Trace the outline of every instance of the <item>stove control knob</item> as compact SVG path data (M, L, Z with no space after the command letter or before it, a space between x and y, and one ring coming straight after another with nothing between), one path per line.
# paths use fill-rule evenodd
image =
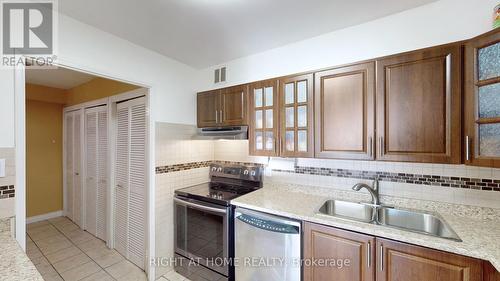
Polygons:
M222 168L220 166L218 169L217 167L217 172L222 172Z
M249 171L248 170L244 170L243 174L245 175L249 175Z
M251 171L251 176L255 176L256 175L256 171Z
M216 167L212 167L212 169L211 170L215 172L217 169Z
M218 194L218 199L223 199L223 194L221 193Z

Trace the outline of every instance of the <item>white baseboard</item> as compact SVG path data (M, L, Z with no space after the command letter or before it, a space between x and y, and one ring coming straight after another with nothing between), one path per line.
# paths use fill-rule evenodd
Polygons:
M49 219L58 217L63 216L63 212L64 211L60 210L58 211L57 211L40 215L30 217L26 219L26 223L28 224L32 223Z

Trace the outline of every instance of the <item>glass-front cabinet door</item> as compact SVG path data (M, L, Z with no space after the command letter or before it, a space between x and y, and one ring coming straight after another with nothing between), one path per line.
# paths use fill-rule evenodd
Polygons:
M465 152L464 150L466 164L500 168L500 29L469 41L467 46L465 59Z
M249 138L250 154L258 156L278 156L280 152L279 149L278 96L278 81L274 79L272 80L261 81L250 84L249 114L250 122Z
M313 141L313 74L307 74L290 77L286 77L280 80L280 114L281 118L280 127L280 142L281 156L288 157L313 157L314 150Z

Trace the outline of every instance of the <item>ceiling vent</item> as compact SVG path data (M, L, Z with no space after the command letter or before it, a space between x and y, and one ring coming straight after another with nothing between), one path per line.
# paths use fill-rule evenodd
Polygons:
M214 70L214 83L218 83L225 82L226 80L226 67L222 67Z

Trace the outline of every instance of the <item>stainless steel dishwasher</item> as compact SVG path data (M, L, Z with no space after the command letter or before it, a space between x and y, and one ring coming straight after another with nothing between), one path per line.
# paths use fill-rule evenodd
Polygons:
M301 223L290 219L267 214L236 207L235 214L235 260L237 263L235 266L235 281L301 281L301 269L300 265L301 253Z

